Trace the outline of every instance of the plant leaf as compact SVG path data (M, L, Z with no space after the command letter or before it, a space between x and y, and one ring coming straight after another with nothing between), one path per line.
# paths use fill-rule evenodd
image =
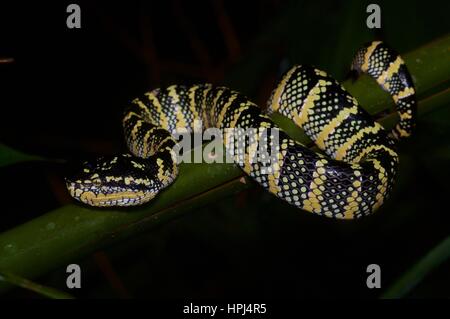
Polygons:
M50 298L55 299L73 299L75 298L71 295L53 288L41 285L11 273L5 272L0 272L0 282L7 282L16 286L35 292L40 295Z
M21 162L37 160L44 160L44 158L38 156L26 154L26 153L16 150L10 147L0 143L0 167L6 166Z

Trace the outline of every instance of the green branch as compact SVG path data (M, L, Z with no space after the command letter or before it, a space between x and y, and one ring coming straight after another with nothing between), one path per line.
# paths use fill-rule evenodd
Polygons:
M74 204L62 207L12 229L0 235L0 271L11 271L29 278L35 278L85 255L108 244L172 219L186 211L191 211L198 207L243 190L253 184L235 165L229 164L180 164L180 174L175 183L149 204L133 210L100 210ZM450 36L446 36L403 56L412 74L419 98L419 113L424 114L437 108L450 105L450 90L442 87L448 87L450 71L450 60L448 56L450 45ZM389 96L378 87L376 83L364 75L356 83L344 82L345 86L371 114L376 114L391 108L392 102ZM280 116L274 116L274 120L300 141L307 142L308 138L293 125ZM388 128L396 122L396 115L392 114L380 121ZM7 289L8 285L0 282L0 291ZM11 157L2 156L12 163Z
M73 299L75 298L71 295L53 288L41 285L11 273L0 273L0 282L4 282L35 292L40 295L53 299Z

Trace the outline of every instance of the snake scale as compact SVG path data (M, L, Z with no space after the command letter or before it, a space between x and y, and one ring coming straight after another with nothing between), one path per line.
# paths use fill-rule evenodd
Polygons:
M73 174L65 179L70 195L79 201L92 206L131 206L145 204L174 181L178 173L178 166L174 149L178 142L172 135L176 130L182 128L192 131L195 120L202 120L203 128L263 128L270 132L276 132L277 140L272 133L248 139L244 151L234 155L236 164L264 188L281 199L301 209L328 217L348 219L358 218L374 212L388 197L394 184L399 158L396 149L396 140L408 137L414 129L416 118L416 99L414 86L411 77L403 60L395 51L380 41L373 41L358 50L351 66L353 72L369 74L393 98L400 120L390 133L376 122L340 84L324 72L313 67L296 65L286 72L271 95L266 112L242 94L228 88L209 84L189 85L174 85L154 90L134 100L126 107L123 124L126 141L131 154L124 154L87 161ZM294 120L326 155L315 152L291 138L268 117L274 111ZM251 153L257 147L270 146L277 142L275 161L263 174L261 162L251 160Z

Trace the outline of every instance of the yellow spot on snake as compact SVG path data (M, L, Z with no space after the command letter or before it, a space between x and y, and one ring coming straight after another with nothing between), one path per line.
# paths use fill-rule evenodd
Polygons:
M167 88L168 92L168 94L172 99L172 103L176 104L180 102L180 98L177 92L177 85L172 85Z
M270 107L272 111L276 111L280 108L282 94L288 81L291 77L293 73L297 70L298 66L294 66L288 71L276 89L273 96Z
M367 50L364 56L364 62L361 67L361 69L363 72L367 72L369 60L373 52L381 41L374 41L367 49Z
M408 119L412 119L412 115L408 113L399 113L400 119L403 120Z
M362 158L374 150L382 150L382 149L386 151L393 157L396 159L398 158L398 154L396 152L389 148L383 145L372 145L363 150L355 159L354 162L360 162Z
M156 108L157 109L157 113L160 114L160 122L162 127L164 128L168 128L169 126L168 119L164 112L163 111L162 107L159 100L156 96L154 92L152 91L153 92L149 92L145 93L145 94L151 102Z
M281 189L278 185L278 181L279 173L274 173L276 174L271 174L268 176L269 184L269 191L274 194L277 194Z
M145 193L142 191L134 192L130 191L126 191L118 193L108 194L103 194L101 193L97 195L95 193L88 191L90 192L85 192L81 195L80 200L86 203L90 203L91 205L98 206L109 206L111 202L127 199L127 200L138 199L143 203L153 198L155 194L149 192Z
M316 169L313 174L314 179L311 182L309 186L310 192L307 193L308 197L303 202L303 209L312 212L320 213L322 208L321 207L320 200L323 200L322 196L322 192L320 186L326 179L324 165L327 161L323 159L316 161L315 165ZM302 188L302 191L307 189L306 188Z
M387 70L383 71L383 73L378 77L377 81L380 85L384 85L387 79L390 79L394 73L398 72L400 65L404 63L400 56L397 56L396 60L390 64Z
M345 158L347 152L356 141L360 139L367 133L376 133L380 130L383 129L381 125L375 122L374 126L367 127L359 131L348 139L348 141L346 142L337 149L335 157L337 160L341 160ZM355 160L352 162L356 162L359 160Z
M123 178L120 176L116 177L112 176L107 176L106 179L107 182L115 181L117 182L122 180Z
M236 94L232 94L234 95L230 96L226 104L223 106L218 118L216 125L216 126L220 127L222 123L226 112L230 106L234 102L237 97L237 95Z
M353 184L354 187L360 187L361 186L361 182L358 180L356 181L354 181Z
M294 121L297 125L301 127L307 120L308 119L308 115L311 113L314 106L314 102L320 99L320 95L319 94L321 90L321 87L327 85L331 84L332 83L321 79L316 84L310 91L304 102L299 115L294 116Z
M123 120L123 123L127 122L132 116L136 116L136 117L140 118L140 115L134 112L130 112L128 113L127 113Z
M192 112L194 116L193 117L194 119L198 119L199 117L199 115L195 106L195 94L197 90L200 87L196 86L192 86L189 90L188 92L190 103L189 108L190 106L190 111Z
M397 94L392 96L394 100L396 103L401 99L409 96L415 94L415 92L414 88L410 87L407 87L402 91Z
M140 109L142 110L146 117L152 121L156 120L152 118L151 113L150 113L148 108L140 99L136 98L131 102L139 106Z
M400 137L407 137L411 135L411 133L410 132L403 129L400 125L401 124L397 124L396 127L397 132L400 133ZM393 131L392 131L395 137L398 138L398 135Z
M351 114L356 114L358 111L357 105L354 105L350 108L345 108L339 112L339 114L331 121L325 126L319 134L316 140L316 145L321 149L325 149L325 142L329 135L330 134L334 132L335 128L341 124L343 120L344 120Z
M374 210L380 207L384 201L384 197L387 187L388 180L385 176L385 172L386 172L384 168L378 160L373 160L374 166L375 169L379 171L379 179L381 183L378 187L378 192L376 196L376 198L377 202L374 204L373 208Z

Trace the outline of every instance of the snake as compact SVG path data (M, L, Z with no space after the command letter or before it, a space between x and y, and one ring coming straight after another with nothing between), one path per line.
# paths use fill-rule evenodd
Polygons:
M399 162L397 142L411 135L416 126L417 104L413 81L405 63L396 51L382 41L372 41L359 48L351 64L351 71L357 76L365 74L374 79L392 98L399 116L399 121L390 132L382 127L339 82L323 71L309 65L295 65L286 71L272 92L264 110L244 95L227 87L204 83L192 85L176 84L152 90L133 100L126 106L122 120L125 139L129 152L111 156L104 156L82 162L65 180L68 191L74 199L90 206L103 207L119 207L143 205L151 200L175 181L179 171L176 148L179 142L174 135L177 130L195 131L195 121L201 121L201 131L208 128L245 130L256 129L257 133L249 136L239 134L234 138L245 144L237 150L225 137L223 143L232 154L234 162L249 176L266 190L280 199L305 211L319 215L339 219L354 219L369 215L377 210L389 197L394 186ZM293 139L273 122L270 117L274 111L292 120L316 145L320 151L316 151ZM255 159L255 149L270 150L273 160L268 164Z

